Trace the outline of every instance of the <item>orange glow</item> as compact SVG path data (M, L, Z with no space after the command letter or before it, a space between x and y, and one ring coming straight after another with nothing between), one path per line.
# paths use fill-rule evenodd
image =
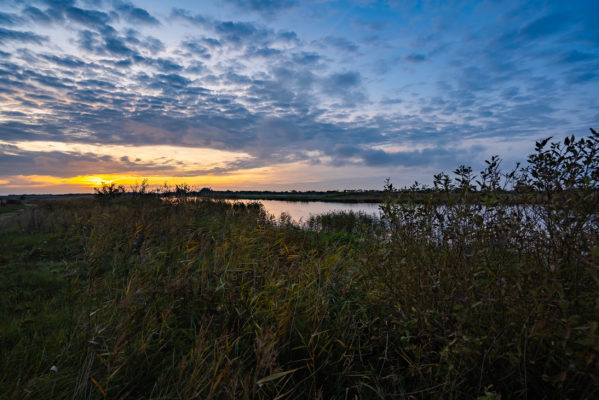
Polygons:
M120 185L124 185L127 191L132 186L141 183L143 179L147 179L150 190L164 186L165 182L169 186L188 184L194 190L198 190L204 187L209 187L215 190L286 190L300 186L304 188L321 188L323 179L346 179L348 175L347 169L321 165L313 165L304 161L285 164L275 164L265 167L233 171L226 174L221 174L188 176L166 175L159 174L153 175L125 173L80 175L68 177L60 177L44 175L28 175L2 176L0 183L0 193L91 193L93 188L101 187L102 183ZM369 177L370 170L364 169L351 171L351 177Z
M141 176L121 174L106 174L78 176L70 178L63 179L61 183L67 183L81 186L89 188L98 187L104 184L113 184L126 186L138 184L144 179L148 179L148 185L152 187L163 186L165 183L169 185L186 184L197 187L213 186L218 187L229 187L250 182L254 183L267 182L268 180L264 173L265 167L251 172L239 172L226 175L212 175L190 176Z

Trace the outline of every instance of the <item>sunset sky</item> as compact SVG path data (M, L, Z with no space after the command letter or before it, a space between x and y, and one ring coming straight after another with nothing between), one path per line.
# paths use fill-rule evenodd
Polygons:
M525 160L539 138L587 135L589 127L599 128L599 1L394 1L262 0L182 1L0 0L0 194L89 192L103 181L128 185L147 176L153 184L185 182L193 186L220 189L288 190L365 188L382 189L386 176L398 187L417 181L430 183L432 174L466 164L478 171L489 156L499 153L506 167Z

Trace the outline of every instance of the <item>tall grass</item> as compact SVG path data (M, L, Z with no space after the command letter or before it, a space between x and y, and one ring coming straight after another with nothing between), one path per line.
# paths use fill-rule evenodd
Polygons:
M457 168L455 180L440 174L429 198L414 190L415 202L398 200L392 184L387 184L387 201L381 205L382 222L360 214L335 214L311 219L312 231L270 219L259 205L178 198L166 201L154 196L101 196L98 198L40 202L0 231L0 396L4 398L595 398L599 390L597 165L593 158L570 186L564 185L569 151L558 144L552 149L564 159L553 169L559 173L537 175L531 173L560 160L539 146L526 169L502 175L498 159L492 159L477 180L468 168ZM533 206L506 205L502 201L502 187L510 184L526 196L545 197ZM445 206L439 208L439 198L446 196ZM560 183L545 189L547 181Z

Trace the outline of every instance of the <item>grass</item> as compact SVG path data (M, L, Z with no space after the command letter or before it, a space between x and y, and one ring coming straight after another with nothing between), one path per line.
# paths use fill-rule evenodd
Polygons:
M25 205L21 204L23 205L18 205L10 206L0 207L0 215L5 214L13 213L26 209L26 205Z
M333 214L312 219L312 230L273 222L259 205L179 199L167 201L151 196L121 196L43 201L8 222L0 229L0 349L0 397L10 399L83 398L173 399L202 398L280 399L427 398L595 398L599 392L599 250L596 179L590 189L578 186L537 206L501 205L483 185L474 202L467 169L457 171L460 197L452 194L440 214L437 200L410 202L397 202L391 185L387 185L388 200L382 205L382 221L358 214ZM444 196L442 188L430 196Z

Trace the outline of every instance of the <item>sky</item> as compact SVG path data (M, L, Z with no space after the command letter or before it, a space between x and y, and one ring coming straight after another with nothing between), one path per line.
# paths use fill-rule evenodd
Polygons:
M589 128L599 129L599 1L440 1L226 0L216 1L0 0L0 194L89 192L102 182L129 185L148 177L150 184L180 184L224 190L293 190L382 189L387 176L399 188L417 181L430 184L434 173L451 171L462 164L481 170L486 159L498 154L506 168L525 161L537 140L547 137L586 136Z

